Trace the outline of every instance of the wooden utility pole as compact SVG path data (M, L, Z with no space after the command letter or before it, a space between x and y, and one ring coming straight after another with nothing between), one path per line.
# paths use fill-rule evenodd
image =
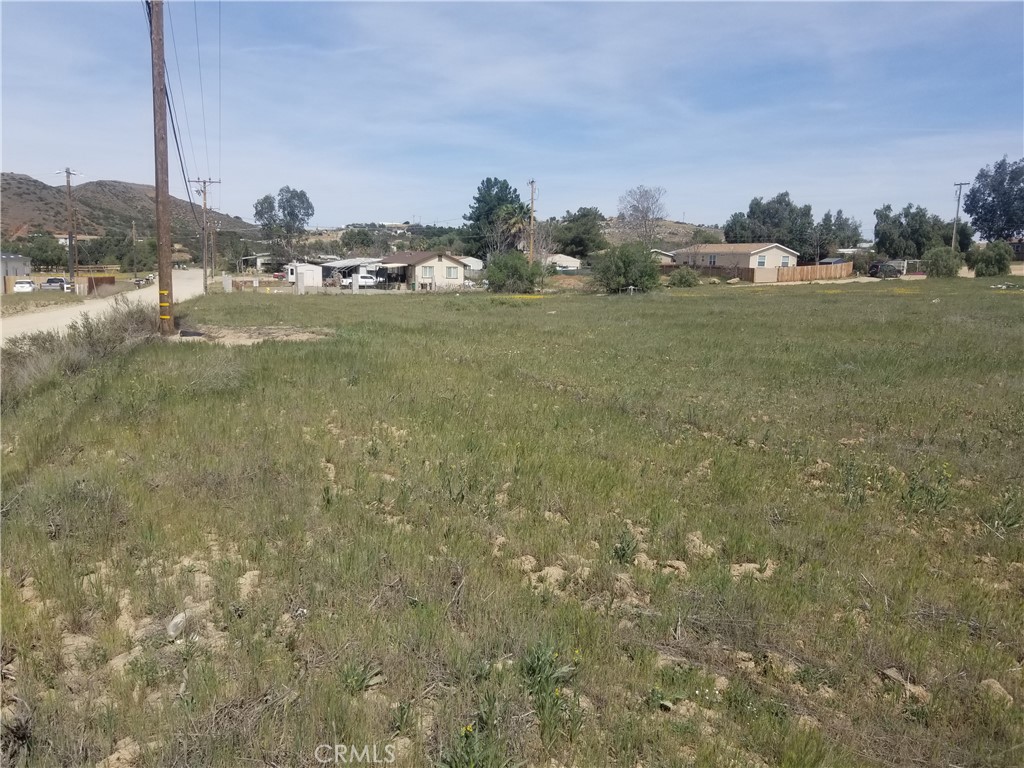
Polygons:
M132 226L132 245L133 267L133 279L138 279L137 268L137 245L136 224L133 219Z
M957 187L957 199L956 212L953 225L953 229L951 246L955 254L958 249L956 234L962 187L971 184L968 182L963 182L961 183L955 183L954 186Z
M198 194L202 194L203 200L203 214L202 229L203 251L203 280L204 294L208 292L208 275L212 277L212 259L209 255L208 249L209 237L207 214L208 209L207 204L207 189L209 184L217 184L221 182L208 179L194 179L189 182L201 185L201 190L196 190Z
M155 156L155 193L159 305L158 315L160 332L166 336L174 333L169 197L169 178L167 132L167 103L164 46L163 0L149 0L148 6L151 36L153 103Z
M534 241L535 219L535 209L534 205L535 201L535 180L531 179L529 182L531 190L530 215L530 239L529 262L532 264L534 260Z
M77 252L76 231L72 201L71 186L71 175L78 175L67 166L63 171L66 176L67 231L68 245L68 263L69 283L74 284L75 268L77 265Z

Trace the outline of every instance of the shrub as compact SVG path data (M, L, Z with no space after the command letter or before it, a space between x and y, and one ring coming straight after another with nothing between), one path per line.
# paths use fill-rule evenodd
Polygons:
M853 268L856 273L863 275L867 275L871 262L876 259L876 255L870 252L859 252L853 255Z
M700 279L698 273L690 267L683 266L672 272L668 280L668 285L672 287L694 287L700 284Z
M925 274L930 278L949 278L958 276L963 260L959 253L954 252L951 247L942 246L933 248L925 252L922 256Z
M18 335L6 340L3 349L4 364L0 370L0 402L4 411L14 407L23 396L37 385L53 382L80 372L96 362L128 351L158 336L157 318L150 308L118 296L110 309L97 317L86 314L71 324L63 335L55 330Z
M594 277L599 286L606 291L611 292L623 291L631 286L641 291L649 291L658 285L658 267L647 248L639 243L631 243L612 248L601 257L595 268Z
M486 273L490 291L505 293L532 293L541 277L542 267L537 263L530 264L523 253L516 252L510 252L494 256L489 260Z
M1011 246L1006 241L995 241L982 248L976 244L972 246L966 255L966 265L975 271L975 277L991 277L1009 274L1013 253Z

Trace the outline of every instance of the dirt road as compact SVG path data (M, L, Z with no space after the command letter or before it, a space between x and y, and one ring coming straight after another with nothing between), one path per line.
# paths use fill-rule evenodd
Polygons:
M13 315L0 321L0 340L5 340L13 336L28 332L52 330L62 330L84 313L95 315L101 313L114 303L115 297L109 297L104 299L92 299L72 305L45 309ZM199 269L198 270L172 271L174 302L182 301L202 293L202 273ZM156 313L158 300L158 287L154 285L145 288L120 294L129 300L149 305Z

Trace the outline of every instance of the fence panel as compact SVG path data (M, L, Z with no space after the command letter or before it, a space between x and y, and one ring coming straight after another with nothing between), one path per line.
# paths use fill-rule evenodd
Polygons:
M777 282L796 282L831 279L839 279L851 276L853 271L853 262L848 262L836 264L799 266L795 267L779 267Z

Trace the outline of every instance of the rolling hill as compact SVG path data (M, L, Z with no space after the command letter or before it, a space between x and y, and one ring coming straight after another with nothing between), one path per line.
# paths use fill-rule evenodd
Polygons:
M77 230L80 235L102 235L108 230L130 231L134 220L139 236L151 236L155 230L154 186L116 181L99 180L76 185L72 190ZM2 214L2 232L5 237L15 237L38 231L57 233L67 232L65 185L52 186L24 174L4 172L0 178L0 210ZM176 239L195 234L197 229L190 202L171 196L172 233ZM248 233L258 231L258 227L237 217L211 211L207 213L212 226L219 225L221 230ZM202 216L198 205L195 210Z

